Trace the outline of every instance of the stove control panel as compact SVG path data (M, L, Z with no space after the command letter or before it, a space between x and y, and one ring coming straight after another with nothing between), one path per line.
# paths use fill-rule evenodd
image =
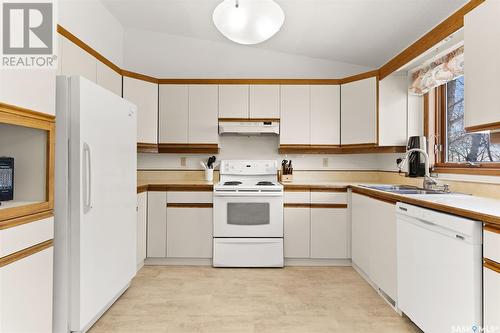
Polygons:
M256 160L252 161L244 160L222 160L220 168L220 174L224 175L276 175L278 170L278 165L277 161L271 160Z

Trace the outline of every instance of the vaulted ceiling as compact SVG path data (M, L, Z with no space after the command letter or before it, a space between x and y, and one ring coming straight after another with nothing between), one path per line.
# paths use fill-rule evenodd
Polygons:
M282 6L286 16L284 25L279 33L268 41L250 47L255 47L318 58L341 61L375 68L383 64L465 4L467 0L274 0ZM219 33L212 22L212 10L223 0L103 0L104 4L125 28L131 28L155 31L169 34L234 44Z

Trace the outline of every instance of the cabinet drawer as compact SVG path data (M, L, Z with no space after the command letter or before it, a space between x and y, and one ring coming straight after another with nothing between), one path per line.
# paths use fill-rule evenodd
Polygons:
M53 239L54 234L53 227L53 217L49 217L41 220L28 223L2 230L0 230L0 258L48 240Z
M167 202L170 203L213 203L213 192L204 192L198 191L200 192L167 192Z
M302 203L309 204L310 202L310 193L309 191L299 192L292 191L292 192L285 191L284 194L284 203Z
M500 264L500 229L496 229L491 227L485 227L483 237L484 237L483 242L483 256Z
M315 203L342 204L347 204L347 192L311 192L311 203Z
M483 270L483 287L484 296L483 294L484 318L484 327L487 328L500 327L500 272L494 270L486 267Z

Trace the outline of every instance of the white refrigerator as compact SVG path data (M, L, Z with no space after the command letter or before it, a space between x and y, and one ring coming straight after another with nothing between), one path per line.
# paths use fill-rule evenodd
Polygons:
M55 202L55 237L54 332L86 332L128 287L136 272L136 131L137 111L133 104L80 76L57 76Z

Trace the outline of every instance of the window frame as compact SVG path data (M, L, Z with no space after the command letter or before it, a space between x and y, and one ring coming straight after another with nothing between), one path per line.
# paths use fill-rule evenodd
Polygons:
M434 103L434 108L435 112L434 116L435 132L431 133L427 130L426 136L434 135L436 144L439 149L434 149L434 155L435 163L433 168L433 172L438 173L458 174L483 175L500 176L500 162L477 163L476 165L471 165L464 163L446 162L447 139L446 122L446 85L442 85L434 89L434 98L429 98L429 93L426 94L424 100L424 112L425 126L426 130L430 127L429 123L431 120L430 107L429 103Z

